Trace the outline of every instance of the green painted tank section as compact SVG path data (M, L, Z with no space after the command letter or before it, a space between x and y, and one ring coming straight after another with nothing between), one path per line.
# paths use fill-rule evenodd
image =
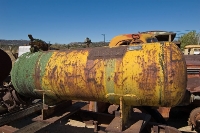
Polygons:
M30 53L29 52L19 56L21 57L17 59L15 64L21 64L19 65L14 65L14 66L11 73L12 80L14 80L13 84L14 86L18 86L20 85L20 88L19 88L17 87L16 88L17 91L22 95L29 97L41 98L41 95L38 95L41 93L36 93L36 92L32 90L32 88L36 88L40 89L41 80L41 76L43 76L45 69L47 63L52 54L53 53L45 53L40 52ZM40 70L39 75L36 72L35 74L35 70ZM23 87L23 91L20 91L20 89L21 87L22 89ZM23 81L26 80L26 82ZM32 59L29 59L30 58Z

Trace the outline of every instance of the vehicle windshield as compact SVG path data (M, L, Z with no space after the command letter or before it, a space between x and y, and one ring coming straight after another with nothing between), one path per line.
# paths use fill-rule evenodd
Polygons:
M194 49L194 54L200 54L200 49Z

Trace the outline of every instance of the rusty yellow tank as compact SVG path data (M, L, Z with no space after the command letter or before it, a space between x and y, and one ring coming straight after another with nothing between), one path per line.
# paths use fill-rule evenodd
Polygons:
M120 100L119 100L121 96L127 105L140 106L177 106L182 100L186 90L186 83L187 79L186 74L186 65L181 50L173 43L166 42L162 43L156 43L145 43L135 46L105 47L80 49L57 51L47 51L31 53L26 53L18 58L11 72L12 82L17 92L22 95L29 97L42 98L42 92L44 92L47 98L57 100L81 100L107 102L115 104L119 104Z

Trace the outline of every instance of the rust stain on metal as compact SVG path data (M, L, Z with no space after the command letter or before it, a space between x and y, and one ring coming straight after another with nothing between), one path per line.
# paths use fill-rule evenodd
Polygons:
M186 71L183 70L185 69L177 69L180 64L181 61L182 65L186 67L186 63L183 61L185 60L183 56L176 56L179 55L178 50L177 52L176 47L172 47L172 45L168 45L170 46L167 46L165 51L169 51L170 52L165 52L165 56L170 56L170 57L166 64L165 63L165 68L169 70L165 72L167 72L166 75L168 75L165 80L166 80L165 83L166 85L164 86L171 86L172 83L175 82L180 85L182 85L186 86L187 83L188 82L182 82L185 80L177 80L180 78L186 79L186 81L187 81L187 76ZM167 103L173 100L172 95L169 94L173 94L171 93L177 89L178 88L176 88L172 86L173 88L174 89L169 89L171 88L167 87L168 89L165 88L165 98L166 98L168 102ZM182 74L184 73L184 76L178 78L178 75L181 75L182 72ZM181 92L180 91L180 95L183 95L185 94L181 94ZM180 58L177 58L178 57Z
M143 90L143 95L144 93L145 97L142 101L142 102L146 102L152 99L153 93L154 95L156 91L155 90L156 86L158 86L157 83L158 85L157 81L159 74L158 72L160 71L158 66L160 65L155 63L156 59L157 60L155 55L156 51L157 50L148 50L146 51L145 51L148 56L153 58L149 58L148 62L144 60L144 57L138 56L137 57L137 61L142 69L142 71L143 72L139 73L140 77L139 79L136 79L136 77L131 77L138 82L139 86L140 89Z
M119 87L120 88L123 86L124 82L122 82L123 78L122 80L122 76L124 72L123 73L122 69L119 68L121 67L116 67L115 70L116 70L114 74L114 78L113 78L115 85ZM116 66L120 66L122 64L123 60L119 58L119 59L116 60Z
M127 47L114 47L110 49L109 49L105 47L98 47L100 48L91 49L89 53L88 60L102 59L117 58L122 58L126 52L127 51Z
M140 74L142 75L140 80L139 83L139 87L142 89L147 88L149 88L145 90L150 90L154 89L157 83L156 84L156 79L158 75L158 69L155 63L153 63L146 68L148 69L143 69L143 73Z
M104 73L101 68L102 64L101 66L102 61L100 60L88 60L86 64L86 68L84 70L85 75L85 79L87 79L86 85L89 90L89 93L87 97L92 97L92 98L96 97L100 98L100 94L105 93L104 90L104 84L103 86L104 82ZM96 73L99 71L99 74ZM97 82L98 81L100 82Z

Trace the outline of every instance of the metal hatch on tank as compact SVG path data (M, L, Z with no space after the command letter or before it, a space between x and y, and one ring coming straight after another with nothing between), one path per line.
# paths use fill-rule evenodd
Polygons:
M59 100L83 100L92 101L107 102L115 104L119 104L121 98L123 98L126 105L141 106L162 106L169 107L178 105L183 99L186 89L186 82L187 80L185 60L181 51L174 43L168 42L161 43L157 42L155 43L145 43L134 46L104 47L91 48L68 50L46 51L24 54L18 58L11 72L12 82L17 92L22 95L29 97L42 98L42 92L44 92L47 99Z

